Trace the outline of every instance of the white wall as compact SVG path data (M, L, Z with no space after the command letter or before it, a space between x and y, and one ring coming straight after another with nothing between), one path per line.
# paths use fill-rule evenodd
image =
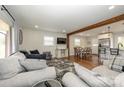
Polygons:
M70 55L74 55L74 38L80 38L81 40L81 47L91 47L92 51L92 54L98 54L98 38L99 38L97 34L97 36L87 37L84 38L84 37L73 35L74 36L70 36ZM118 44L118 37L121 37L119 36L124 37L124 33L122 32L120 33L113 33L111 38L112 40L111 39L112 43L111 41L111 47L117 48L118 46L117 42Z
M79 38L81 40L81 44L80 47L91 47L92 49L92 54L98 54L98 40L97 36L90 37L86 37L74 35L70 36L70 55L74 55L74 49L75 45L74 44L74 40L75 38Z
M92 54L98 54L98 40L97 36L93 36L95 37L91 37L91 44Z
M23 29L23 44L19 46L21 47L18 49L22 50L26 50L30 51L28 50L38 49L40 52L41 53L45 51L51 51L51 52L53 56L54 58L55 56L55 51L56 47L62 47L66 47L66 45L60 45L58 46L56 43L57 37L62 37L66 38L66 34L63 34L54 32L40 31L35 31L27 29ZM44 46L43 42L44 44L43 37L46 36L53 36L55 39L54 46Z
M71 36L70 37L70 44L69 42L70 50L70 55L74 55L74 49L75 45L74 44L74 40L75 38L79 38L81 40L81 44L80 47L86 47L87 45L87 39L86 41L87 38L81 36L73 35Z

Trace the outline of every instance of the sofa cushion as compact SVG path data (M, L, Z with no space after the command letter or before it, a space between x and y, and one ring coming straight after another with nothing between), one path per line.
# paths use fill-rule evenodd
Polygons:
M34 85L36 83L40 81L51 79L55 79L56 77L56 72L54 67L47 67L47 68L40 70L33 71L27 72L22 73L18 74L15 76L9 79L4 80L0 80L0 87L30 87Z
M0 79L5 79L10 78L23 71L25 70L20 66L20 65L17 58L8 58L4 59L0 59Z
M30 53L33 54L40 54L38 50L30 50Z
M33 70L37 70L42 69L48 67L46 63L46 60L40 60L42 61L35 59L28 59L24 60L20 60L20 64L27 70L29 71Z
M80 64L74 64L75 66L75 70L79 77L86 82L89 86L96 87L105 87L112 86L110 85L106 82L100 79L95 75L94 76L90 70L88 72L88 68L86 71L85 69L87 68L83 68L85 67L78 65Z
M121 74L119 72L115 71L114 71L103 65L96 67L93 69L92 70L92 71L97 73L104 77L106 77L112 80L114 80L118 74Z
M124 73L121 73L115 78L114 83L115 87L124 87Z
M123 71L124 61L123 63L124 58L122 57L117 56L113 55L112 54L108 60L104 60L103 63L104 66L108 67L108 68L118 72L122 72Z
M64 86L69 87L88 87L88 85L84 82L77 76L74 74L70 72L68 72L62 77L62 81L64 85Z
M46 55L44 54L27 54L25 55L27 59L46 59Z

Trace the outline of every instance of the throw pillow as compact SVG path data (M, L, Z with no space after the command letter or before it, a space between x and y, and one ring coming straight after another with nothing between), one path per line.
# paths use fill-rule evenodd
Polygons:
M25 55L25 56L29 54L27 51L23 50L19 51Z
M33 54L40 54L38 50L30 50L30 53Z

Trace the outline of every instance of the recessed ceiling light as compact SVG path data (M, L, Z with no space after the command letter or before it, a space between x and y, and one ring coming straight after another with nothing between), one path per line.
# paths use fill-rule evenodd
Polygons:
M38 25L35 25L35 28L38 28Z
M109 10L111 10L115 8L115 6L113 5L109 7Z
M62 30L63 33L67 32L65 31L67 30Z

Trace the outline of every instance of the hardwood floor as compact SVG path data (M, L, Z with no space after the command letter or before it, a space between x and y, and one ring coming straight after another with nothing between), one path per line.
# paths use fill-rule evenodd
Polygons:
M92 69L100 64L98 62L98 57L96 55L92 55L92 57L91 58L83 59L78 58L74 56L71 56L65 59L71 60L70 61L78 63L83 66L91 70Z

